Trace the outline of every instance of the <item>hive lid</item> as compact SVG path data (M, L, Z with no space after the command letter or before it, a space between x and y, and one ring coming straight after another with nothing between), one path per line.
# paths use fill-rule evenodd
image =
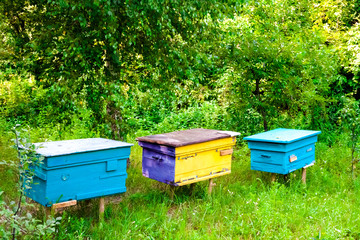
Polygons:
M315 136L321 133L321 131L302 130L290 129L278 128L280 129L277 129L261 133L250 136L244 138L244 140L253 141L265 142L284 143L289 143L303 139L308 137Z
M101 138L88 138L86 139L66 140L62 141L44 142L33 144L39 148L35 151L39 154L45 157L51 157L79 153L103 150L117 148L134 146L131 144L124 142L112 140Z
M178 131L167 133L148 136L142 137L138 137L137 140L139 141L159 144L160 145L164 145L168 146L177 147L189 145L199 143L210 141L218 139L231 137L235 136L240 135L240 133L229 131L223 131L208 129L197 128L188 130Z

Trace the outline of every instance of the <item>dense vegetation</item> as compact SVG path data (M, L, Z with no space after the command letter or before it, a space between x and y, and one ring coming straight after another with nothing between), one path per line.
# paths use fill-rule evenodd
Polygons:
M360 238L359 198L360 182L356 165L358 161L360 78L360 4L357 0L245 1L168 1L153 0L145 1L98 0L92 1L52 0L1 0L0 8L0 161L6 160L8 164L0 165L0 198L2 214L11 208L18 194L15 190L17 176L16 157L16 152L11 148L13 135L10 130L18 123L27 130L33 142L91 137L104 137L135 143L132 152L127 184L128 190L120 202L110 204L106 209L104 221L98 222L95 203L90 213L85 206L68 210L55 230L37 232L45 238L55 237L59 239L78 238L170 239L263 238L314 238L319 239ZM194 195L190 196L186 187L180 189L174 202L166 194L167 186L141 177L141 151L134 137L189 128L200 127L237 131L241 133L234 156L232 174L218 179L214 196L207 196L204 183L197 184ZM320 130L316 165L309 170L307 187L301 185L296 172L291 174L289 182L279 179L279 183L269 184L268 174L250 171L249 152L241 137L279 127ZM42 213L29 207L22 212L31 226L35 226L34 219L44 220ZM10 230L2 215L0 219L0 234ZM109 198L116 202L118 197Z

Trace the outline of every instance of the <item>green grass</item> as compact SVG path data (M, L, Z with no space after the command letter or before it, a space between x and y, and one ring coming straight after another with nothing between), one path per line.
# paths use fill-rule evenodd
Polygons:
M306 187L301 182L300 170L292 173L286 182L280 175L275 183L270 183L270 174L250 170L250 153L246 145L238 146L234 154L231 174L215 179L216 186L211 197L207 193L207 181L196 184L192 195L188 186L177 188L174 200L169 197L169 186L144 177L141 173L141 149L137 144L132 148L131 165L128 171L127 187L128 191L124 194L106 198L109 202L106 207L104 221L97 220L98 200L92 200L89 206L83 201L76 207L70 208L64 214L55 239L219 239L360 239L360 178L352 178L350 171L350 149L340 140L330 148L321 142L316 145L316 164L308 170ZM15 200L13 170L2 167L0 187L5 193L5 201ZM10 135L3 134L0 140L1 159L14 159L16 155L8 148ZM135 137L129 137L127 141L135 143ZM98 134L81 132L82 136ZM54 140L59 137L45 136ZM33 130L38 133L42 130L37 129ZM42 140L40 136L36 140Z

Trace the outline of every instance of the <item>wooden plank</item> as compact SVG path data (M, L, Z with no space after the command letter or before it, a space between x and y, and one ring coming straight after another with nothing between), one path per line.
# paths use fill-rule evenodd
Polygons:
M176 182L176 186L180 186L187 185L193 183L202 181L207 180L211 178L213 178L229 174L232 172L229 170L223 172L212 174L214 175L209 175L201 177L200 177L190 180L182 182Z
M55 204L52 205L52 209L65 208L63 207L73 206L77 204L77 200L70 200L72 201L63 202Z
M303 167L304 169L314 165L314 161L313 163L307 165Z
M193 175L195 176L188 176L184 178L181 178L180 181L181 182L192 180L197 178L197 175Z
M227 149L225 150L221 150L220 152L220 156L231 155L233 153L233 149Z

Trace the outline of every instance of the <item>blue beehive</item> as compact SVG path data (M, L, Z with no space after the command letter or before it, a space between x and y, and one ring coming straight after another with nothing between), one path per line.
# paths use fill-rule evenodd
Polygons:
M280 128L266 132L246 137L244 139L248 141L248 145L251 151L251 169L268 172L282 174L287 174L298 169L305 167L314 163L315 161L315 144L317 141L317 135L321 133L320 131L299 130L291 129L284 129Z
M99 138L83 139L38 143L34 144L39 147L36 152L44 157L42 165L35 168L35 175L33 183L31 187L26 193L28 197L45 206L50 206L55 203L63 202L71 200L80 200L87 199L126 192L125 181L127 177L126 168L126 164L130 154L130 148L133 144L117 141Z

